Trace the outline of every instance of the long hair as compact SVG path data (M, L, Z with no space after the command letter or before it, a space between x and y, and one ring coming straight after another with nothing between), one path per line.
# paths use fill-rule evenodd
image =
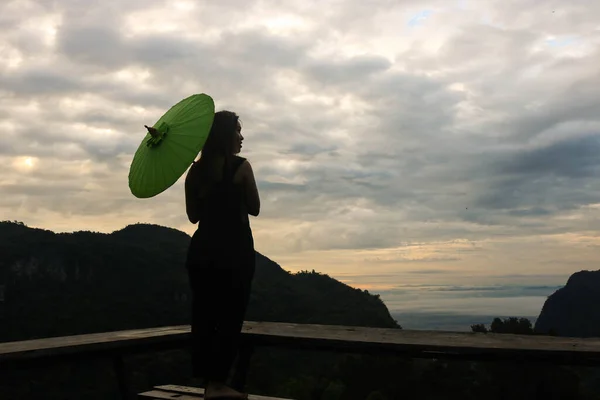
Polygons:
M222 156L223 157L232 157L235 139L237 134L237 125L239 118L237 114L231 111L224 110L215 113L213 123L209 134L201 153L201 159L206 158Z
M213 183L221 181L223 177L223 171L229 168L234 155L233 151L237 133L237 126L239 117L235 112L224 110L215 113L211 129L201 152L200 159L191 167L185 182L191 184L201 196L209 190Z

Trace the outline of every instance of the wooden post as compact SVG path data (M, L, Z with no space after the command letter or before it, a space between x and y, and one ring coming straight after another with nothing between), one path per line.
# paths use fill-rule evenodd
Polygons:
M129 392L129 388L128 381L125 370L124 365L123 357L120 355L115 355L112 359L115 375L117 382L119 392L122 400L129 400L131 397Z
M234 373L232 380L232 387L239 391L243 391L246 384L246 381L251 358L254 352L254 346L251 342L244 340L241 345Z

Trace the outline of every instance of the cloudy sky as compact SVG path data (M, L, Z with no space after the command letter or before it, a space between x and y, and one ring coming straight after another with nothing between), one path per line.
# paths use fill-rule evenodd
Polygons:
M110 232L136 222L154 223L194 232L184 213L183 180L153 199L138 200L128 191L127 176L131 159L144 134L143 124L153 124L171 105L193 93L210 93L219 109L235 110L244 123L244 154L254 166L262 201L261 215L252 221L257 249L289 270L315 269L372 291L393 291L404 285L523 283L561 284L574 270L597 269L600 223L600 2L593 0L441 0L303 1L243 0L196 1L110 0L91 2L80 0L4 0L0 8L0 161L4 167L0 179L0 217L55 231L88 230Z

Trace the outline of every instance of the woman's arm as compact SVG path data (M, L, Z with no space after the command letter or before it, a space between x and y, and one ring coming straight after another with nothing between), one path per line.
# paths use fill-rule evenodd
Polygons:
M253 171L250 164L246 159L240 168L243 168L243 186L245 195L246 205L249 214L253 216L258 216L260 211L260 200L258 191Z
M197 191L198 193L197 182L197 171L194 163L188 173L185 180L185 189L186 211L188 218L191 223L195 224L199 222L198 202L198 198Z

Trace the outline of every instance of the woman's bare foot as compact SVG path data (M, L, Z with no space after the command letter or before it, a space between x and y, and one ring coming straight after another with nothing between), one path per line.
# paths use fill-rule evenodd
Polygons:
M206 387L204 396L205 400L209 400L213 399L215 400L220 399L224 400L229 399L233 400L234 399L246 400L249 396L247 394L239 392L229 387L222 383L217 383L211 382Z

